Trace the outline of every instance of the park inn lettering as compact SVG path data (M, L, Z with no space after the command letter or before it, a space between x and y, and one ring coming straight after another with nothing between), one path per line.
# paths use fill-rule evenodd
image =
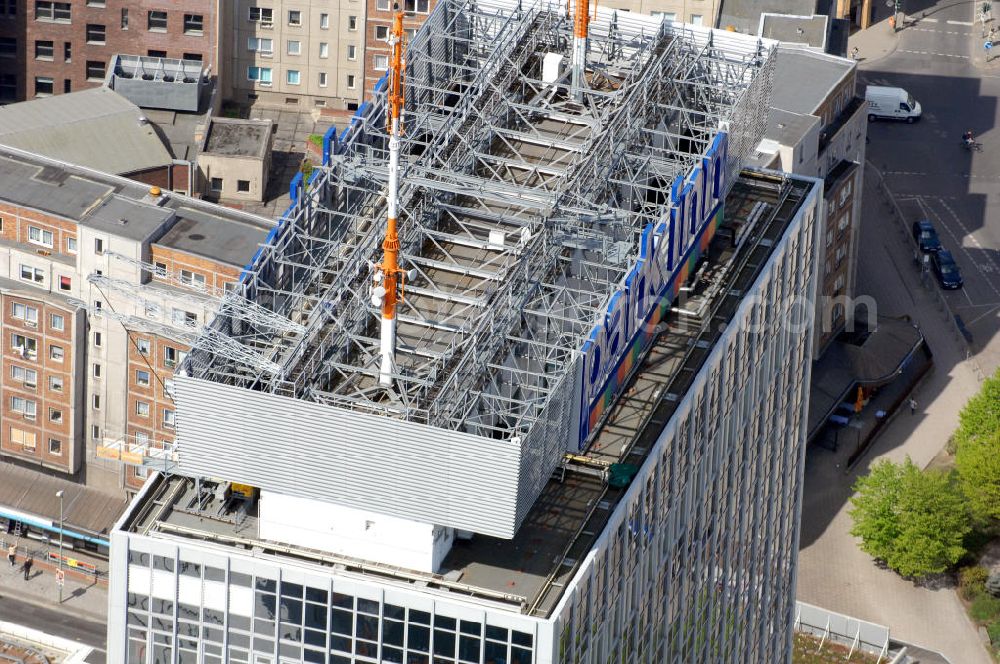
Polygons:
M686 176L678 176L672 184L669 215L660 223L647 225L641 236L638 261L609 299L604 320L595 326L583 346L581 415L578 449L584 449L590 436L653 340L656 328L711 240L721 220L728 158L728 133L719 131L701 162Z

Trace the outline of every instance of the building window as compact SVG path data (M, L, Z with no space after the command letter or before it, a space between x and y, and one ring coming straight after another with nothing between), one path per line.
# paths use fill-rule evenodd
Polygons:
M38 314L38 308L29 306L22 303L14 302L12 308L12 314L13 318L23 320L33 326L37 326Z
M29 226L28 235L29 242L42 245L49 248L53 247L53 233L50 231L38 228L39 227Z
M56 423L63 423L63 415L62 410L54 408L49 408L49 421Z
M691 14L691 24L696 25L694 26L699 26L703 25L703 15L697 14Z
M288 13L288 25L293 26L301 26L301 11L297 10L289 10Z
M221 192L223 188L223 178L213 177L210 180L210 187L213 192Z
M174 411L169 409L163 409L163 418L162 422L165 427L172 428L174 427L175 419Z
M120 24L122 30L128 30L129 26L129 17L128 8L121 8L121 17Z
M54 56L54 41L47 41L39 40L35 42L35 58L41 60L53 60Z
M182 360L182 353L173 347L164 347L164 366L167 368L174 368L178 362Z
M63 316L58 314L50 314L50 328L55 331L64 331L65 321Z
M151 49L146 51L149 57L160 58L168 58L168 53L164 50L157 50Z
M411 13L415 12L425 14L429 12L429 0L405 0L405 11Z
M87 43L96 44L104 44L106 41L106 26L99 24L86 24L86 39Z
M347 88L352 89L356 88L356 76L353 74L349 74L347 77Z
M321 42L319 45L319 58L329 58L329 44L325 42Z
M62 452L62 444L60 440L53 438L49 438L49 454L56 456L61 456Z
M36 0L35 5L35 19L38 20L64 22L68 23L71 19L71 3L65 2L57 2L41 0Z
M86 76L88 80L95 81L103 80L105 75L105 63L100 61L86 61Z
M271 68L265 67L248 67L247 77L249 81L257 81L260 85L269 86L272 82L272 73Z
M64 350L61 346L55 345L51 345L49 349L49 356L50 360L57 362L62 362L64 358Z
M77 239L74 237L66 237L66 252L74 254L77 252Z
M139 353L145 356L149 354L150 350L150 343L148 339L138 338L140 339L136 339L136 346Z
M92 395L92 407L96 410L100 410L101 406L101 398L99 394Z
M72 61L72 47L71 42L64 42L64 61L68 63Z
M149 403L140 401L136 401L136 415L142 417L148 417L150 411L149 407Z
M300 72L297 70L288 70L286 73L286 80L288 84L293 85L300 85Z
M17 78L16 74L4 73L0 75L0 100L7 101L12 101L16 99L17 95Z
M390 0L376 0L376 7L378 11L389 11L391 5Z
M373 65L375 70L384 71L388 69L388 55L375 55Z
M268 55L273 53L273 40L268 38L264 38L248 37L248 50L252 52L257 52Z
M357 31L357 16L348 16L348 31Z
M251 7L250 6L248 20L252 22L258 22L268 24L273 24L273 9L269 8Z
M72 282L71 277L67 276L59 276L59 290L64 291L70 291L72 288Z
M379 25L375 27L375 37L377 40L386 41L388 40L388 26L383 25Z
M136 384L140 386L150 386L150 372L143 370L136 370Z
M21 265L20 270L20 276L22 280L38 283L42 283L44 280L43 270L24 265Z
M327 87L327 82L328 80L326 72L320 72L318 76L319 76L319 87Z
M35 359L37 356L37 340L18 334L12 334L11 341L11 345L12 349L26 359Z
M103 255L104 250L104 246L103 239L99 238L95 238L95 255Z
M237 191L241 193L250 193L250 180L237 180ZM201 275L194 275L197 277L201 277L203 285L204 279Z
M180 280L185 284L204 287L206 282L206 279L204 275L183 269L180 272Z
M99 441L101 437L100 427L96 425L92 425L91 431L92 435L92 440Z
M158 10L152 10L148 12L147 25L149 31L153 31L166 32L167 28L167 12Z
M203 57L201 53L183 53L183 59L186 60L198 62L203 62Z
M347 45L347 58L350 60L356 60L357 52L357 47L354 45Z
M319 25L321 29L329 29L329 13L320 13L319 18Z
M63 392L63 378L56 376L50 376L48 380L48 384L49 390L56 392Z
M185 34L192 35L202 35L204 26L204 17L200 14L184 14L183 30Z
M11 443L20 445L25 449L34 450L36 443L36 433L25 431L12 427L11 430Z
M37 371L33 369L12 365L11 368L11 375L14 380L23 383L25 387L32 388L36 387L37 383Z
M196 326L198 321L197 318L197 314L176 308L172 310L172 319L175 324L184 325L190 327Z
M21 415L27 419L34 419L36 416L36 411L37 405L34 401L26 399L22 397L12 396L11 399L11 409L12 411Z
M35 96L48 96L52 94L54 89L52 77L35 77Z
M297 40L287 40L287 54L292 55L301 55L301 42Z
M102 347L102 333L98 331L94 331L94 347Z
M167 266L165 263L157 262L154 265L154 274L161 277L166 276L167 270Z

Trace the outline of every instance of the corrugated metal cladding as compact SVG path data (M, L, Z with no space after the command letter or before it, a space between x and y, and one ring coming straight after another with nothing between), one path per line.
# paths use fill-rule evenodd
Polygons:
M521 452L518 442L491 439L244 389L179 375L175 380L178 469L181 474L224 478L289 495L328 501L342 505L503 538L512 538L517 528L517 501Z

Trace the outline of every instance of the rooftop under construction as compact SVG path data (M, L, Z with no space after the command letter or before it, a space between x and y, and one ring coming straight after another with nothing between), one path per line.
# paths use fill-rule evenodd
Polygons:
M302 333L274 331L222 314L212 327L250 346L268 362L246 363L214 349L195 347L184 366L187 376L488 437L529 439L547 449L564 448L563 442L547 442L572 410L581 346L606 313L608 301L639 259L641 232L669 215L671 183L698 167L721 130L729 134L725 181L731 183L763 133L774 62L773 42L601 8L590 23L583 83L572 84L570 61L575 26L564 3L442 0L407 48L398 205L401 268L409 272L399 313L392 387L379 385L379 311L370 294L386 214L389 140L384 80L336 142L330 161L244 272L245 296L305 327Z

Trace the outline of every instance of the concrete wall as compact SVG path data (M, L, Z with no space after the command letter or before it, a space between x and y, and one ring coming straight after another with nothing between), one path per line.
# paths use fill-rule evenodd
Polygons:
M267 164L269 160L250 157L223 156L210 153L203 153L199 155L197 163L201 194L228 200L240 200L262 202L266 192L268 171ZM219 178L223 180L221 191L212 189L212 178ZM244 193L237 190L240 179L249 183L249 191Z

